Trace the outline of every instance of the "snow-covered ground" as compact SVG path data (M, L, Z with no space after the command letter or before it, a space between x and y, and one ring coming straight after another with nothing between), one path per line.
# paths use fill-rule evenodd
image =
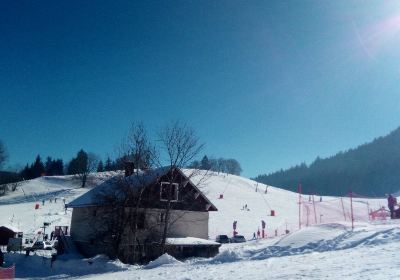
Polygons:
M213 174L201 186L202 190L218 209L218 212L210 212L209 231L211 240L218 234L232 235L232 223L237 220L237 231L249 240L261 226L261 220L266 221L268 238L239 244L225 244L221 246L219 255L209 259L192 259L180 262L167 255L145 266L131 266L99 256L92 259L85 259L74 253L65 254L54 262L50 268L50 260L39 253L29 258L22 254L6 254L6 263L16 263L16 277L26 279L66 279L70 278L89 279L290 279L396 279L400 277L399 267L400 260L397 256L400 249L400 223L395 220L368 222L368 209L376 209L386 204L385 200L354 199L355 229L351 231L351 225L346 217L349 212L349 198L323 197L320 203L320 197L316 197L316 214L307 215L307 220L318 221L317 225L307 227L304 214L301 215L302 227L299 231L298 194L270 186L265 194L266 186L241 177L223 174ZM53 225L69 225L72 210L64 210L64 198L67 203L89 190L94 183L114 175L109 173L96 174L87 188L81 189L78 181L71 176L44 177L24 182L17 191L0 198L0 225L8 224L21 229L29 235L40 229L44 222L49 222ZM310 201L310 196L302 196L305 200ZM276 216L271 216L271 210L275 210ZM35 209L35 204L39 204L39 209ZM290 233L286 235L286 228Z

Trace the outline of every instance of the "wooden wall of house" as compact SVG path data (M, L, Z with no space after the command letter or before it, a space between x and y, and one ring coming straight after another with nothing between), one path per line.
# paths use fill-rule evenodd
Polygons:
M107 230L107 219L111 218L107 212L107 208L91 207L73 208L71 224L71 236L82 253L87 256L104 253L110 255L112 249L108 247L105 239L99 240L99 236L103 232ZM209 212L204 212L182 211L178 210L171 210L168 237L194 237L208 239L208 228ZM147 242L160 242L163 229L163 222L162 217L163 210L159 209L140 209L145 212L145 225L144 229L138 230L137 237L141 245ZM121 246L129 246L133 245L132 233L126 229Z
M171 210L170 215L170 222L168 234L168 237L195 237L199 238L208 239L208 229L209 213L207 212L186 211L176 210ZM146 215L146 228L153 231L153 235L157 234L161 237L163 226L162 218L163 210L157 209L148 209Z
M74 208L72 213L70 233L71 236L74 241L87 242L91 240L92 236L93 230L91 226L91 220L93 217L93 212L94 208L86 207L83 207L79 208Z

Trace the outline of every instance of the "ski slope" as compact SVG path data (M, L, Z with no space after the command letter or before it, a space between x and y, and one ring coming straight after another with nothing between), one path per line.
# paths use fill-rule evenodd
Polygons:
M303 224L299 231L298 194L270 186L265 194L267 186L239 176L212 173L192 178L194 182L201 181L200 188L218 209L218 212L210 212L209 229L209 236L211 240L218 234L232 235L232 223L237 220L237 231L249 240L261 226L261 220L266 221L268 239L250 241L242 244L225 244L221 246L219 255L210 259L193 259L182 262L176 260L169 256L163 256L154 263L147 266L128 266L101 256L91 259L85 259L75 254L67 254L58 259L50 269L50 261L39 254L27 258L20 254L6 254L6 264L17 263L16 278L27 279L33 278L42 279L72 278L87 279L253 279L386 279L400 276L397 268L400 263L395 257L400 248L400 231L398 221L387 220L371 223L364 220L367 212L366 202L371 209L376 209L387 203L383 199L354 199L355 221L355 229L351 230L351 222L340 220L344 213L337 207L326 207L335 204L321 203L318 207L327 215L338 218L338 222L331 222L307 227ZM71 176L45 177L23 182L16 191L0 198L0 225L8 224L23 230L27 235L35 233L46 222L56 225L69 225L71 217L71 210L64 210L64 198L67 203L91 189L95 184L114 175L113 171L91 175L87 188L80 188L79 180ZM322 197L323 202L338 201L336 197ZM291 232L287 235L283 234L286 229ZM271 210L275 211L276 216L271 216ZM39 204L39 209L35 209L35 204Z

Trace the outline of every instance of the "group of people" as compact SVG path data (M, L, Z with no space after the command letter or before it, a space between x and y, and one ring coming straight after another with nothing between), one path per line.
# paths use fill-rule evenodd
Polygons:
M253 238L251 239L256 240L261 238L260 231L260 229L258 229L257 234L257 236L255 232L253 234Z
M400 206L397 203L397 199L391 194L389 194L387 199L388 201L388 206L390 213L391 219L393 219L400 218L400 207L397 208L399 209L395 209L395 206Z
M247 205L246 203L243 207L242 205L241 211L242 210L250 211L250 210Z

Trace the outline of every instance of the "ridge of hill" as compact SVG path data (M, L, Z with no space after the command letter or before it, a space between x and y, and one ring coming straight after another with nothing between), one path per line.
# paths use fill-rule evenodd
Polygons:
M300 182L304 191L310 193L315 193L326 195L342 196L351 191L360 195L376 197L383 196L388 193L393 193L400 190L400 127L383 137L376 138L372 142L361 145L354 149L338 153L334 156L322 159L318 157L314 162L309 165L303 164L297 165L286 170L282 170L269 174L260 175L255 178L256 181L277 186L289 190L296 191Z

